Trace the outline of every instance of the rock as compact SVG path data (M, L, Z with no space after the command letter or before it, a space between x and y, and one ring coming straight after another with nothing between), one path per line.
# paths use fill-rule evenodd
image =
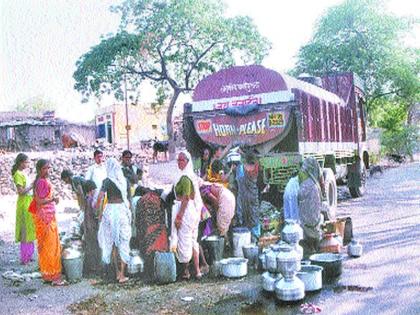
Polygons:
M28 170L30 178L34 179L36 174L35 165L37 160L42 157L50 160L52 168L50 175L50 179L59 198L62 199L74 199L70 186L64 183L60 178L62 169L70 169L76 175L84 175L87 169L93 162L92 154L94 149L90 148L77 148L77 150L67 149L60 151L48 151L40 153L38 152L26 152L29 157L31 164ZM11 195L16 194L10 171L17 153L5 153L0 160L0 195ZM138 151L133 149L133 161L137 164L147 168L148 160L152 155L151 151L147 149ZM114 157L119 159L123 150L110 146L105 149L105 157ZM147 177L148 172L145 172L144 177Z

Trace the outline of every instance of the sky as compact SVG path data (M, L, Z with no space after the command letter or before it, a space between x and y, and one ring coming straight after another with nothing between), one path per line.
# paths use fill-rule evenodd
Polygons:
M88 121L93 119L98 102L93 100L86 104L81 104L81 95L73 89L74 81L72 77L76 61L93 46L99 43L101 35L116 32L119 22L119 16L109 11L110 5L120 3L115 0L0 0L0 111L11 110L17 104L34 97L40 97L57 105L57 116L73 121ZM261 33L271 41L272 49L269 55L263 62L264 66L282 72L289 70L293 67L299 48L310 40L316 21L327 8L341 3L341 0L225 0L228 6L227 15L247 15L251 17ZM408 0L391 0L389 10L399 15L411 15L420 12L420 1ZM144 103L153 101L153 94L146 85L140 101ZM411 42L419 46L419 38L410 38ZM179 98L178 104L185 102L188 98ZM102 106L107 105L111 100L101 102Z

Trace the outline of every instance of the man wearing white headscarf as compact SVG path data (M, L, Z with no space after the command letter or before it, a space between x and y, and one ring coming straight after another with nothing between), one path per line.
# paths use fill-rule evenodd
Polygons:
M111 255L117 271L117 280L121 283L128 280L124 275L125 268L130 259L129 252L129 243L131 236L131 213L129 209L129 203L127 197L127 183L122 171L119 162L114 158L109 158L106 163L107 178L103 181L100 194L97 201L100 205L106 193L107 199L107 203L104 209L98 232L98 241L102 251L102 261L107 265L111 264ZM121 259L120 269L118 268L117 261L117 252L116 248Z
M196 278L201 278L202 275L200 271L199 262L198 228L200 220L201 212L203 205L199 189L198 176L194 173L193 168L191 155L186 151L182 151L178 155L177 159L179 171L180 171L175 182L175 189L176 201L172 210L172 224L170 244L171 250L175 252L180 263L184 265L184 269L183 278L187 280L190 276L188 269L188 265L192 257L196 274Z

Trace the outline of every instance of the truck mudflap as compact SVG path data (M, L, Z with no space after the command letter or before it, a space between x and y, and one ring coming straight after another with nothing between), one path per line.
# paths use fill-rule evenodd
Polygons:
M225 146L232 143L246 145L250 145L254 146L268 141L280 136L285 133L291 116L290 107L286 106L281 108L264 111L254 112L247 115L229 115L225 113L219 113L215 115L204 117L194 117L194 128L201 139L205 142Z

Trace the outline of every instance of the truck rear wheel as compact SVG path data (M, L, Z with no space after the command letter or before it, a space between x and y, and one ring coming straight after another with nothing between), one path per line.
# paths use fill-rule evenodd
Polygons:
M330 168L325 168L324 170L323 168L324 186L324 191L326 198L326 203L328 207L328 216L330 220L335 219L336 214L337 202L337 187L336 180L335 176L333 172Z
M361 161L360 166L359 173L360 171L360 182L361 186L359 187L349 187L350 194L352 198L356 198L361 197L363 196L366 190L366 186L367 172L365 165L363 161Z

